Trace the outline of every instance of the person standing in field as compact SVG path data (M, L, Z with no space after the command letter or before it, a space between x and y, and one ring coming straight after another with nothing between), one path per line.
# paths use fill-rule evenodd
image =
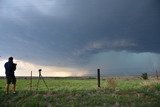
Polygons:
M13 63L13 57L9 57L8 62L5 63L4 67L5 67L6 81L6 94L10 93L9 92L9 87L12 82L13 85L13 93L15 93L16 85L16 78L14 73L16 69L16 65L18 64Z

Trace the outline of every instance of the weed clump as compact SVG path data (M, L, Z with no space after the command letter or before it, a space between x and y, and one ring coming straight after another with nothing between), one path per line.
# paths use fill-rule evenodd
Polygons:
M116 79L112 78L108 78L110 79L107 79L107 86L110 88L115 90L117 86L117 83Z
M146 73L142 73L142 76L141 77L145 80L149 79L148 78L148 74Z

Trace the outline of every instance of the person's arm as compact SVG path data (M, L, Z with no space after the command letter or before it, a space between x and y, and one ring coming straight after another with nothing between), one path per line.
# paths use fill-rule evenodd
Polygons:
M18 65L14 63L13 65L13 69L15 72L16 69L16 65Z
M4 67L6 70L6 64L5 62Z

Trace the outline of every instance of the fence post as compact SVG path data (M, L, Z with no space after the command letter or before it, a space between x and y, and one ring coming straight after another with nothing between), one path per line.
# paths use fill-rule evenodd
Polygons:
M32 70L31 72L30 83L30 90L32 90Z
M98 73L97 77L98 83L98 87L100 87L100 69L97 69L97 75Z
M159 79L159 75L157 69L156 71L157 81Z

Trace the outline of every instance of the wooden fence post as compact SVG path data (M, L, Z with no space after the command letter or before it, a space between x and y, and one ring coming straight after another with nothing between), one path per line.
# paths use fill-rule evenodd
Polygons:
M157 69L156 71L157 81L159 79L159 75Z
M30 83L30 90L32 90L32 70L31 72Z
M100 69L97 69L97 75L98 73L97 77L98 83L98 87L100 87Z

